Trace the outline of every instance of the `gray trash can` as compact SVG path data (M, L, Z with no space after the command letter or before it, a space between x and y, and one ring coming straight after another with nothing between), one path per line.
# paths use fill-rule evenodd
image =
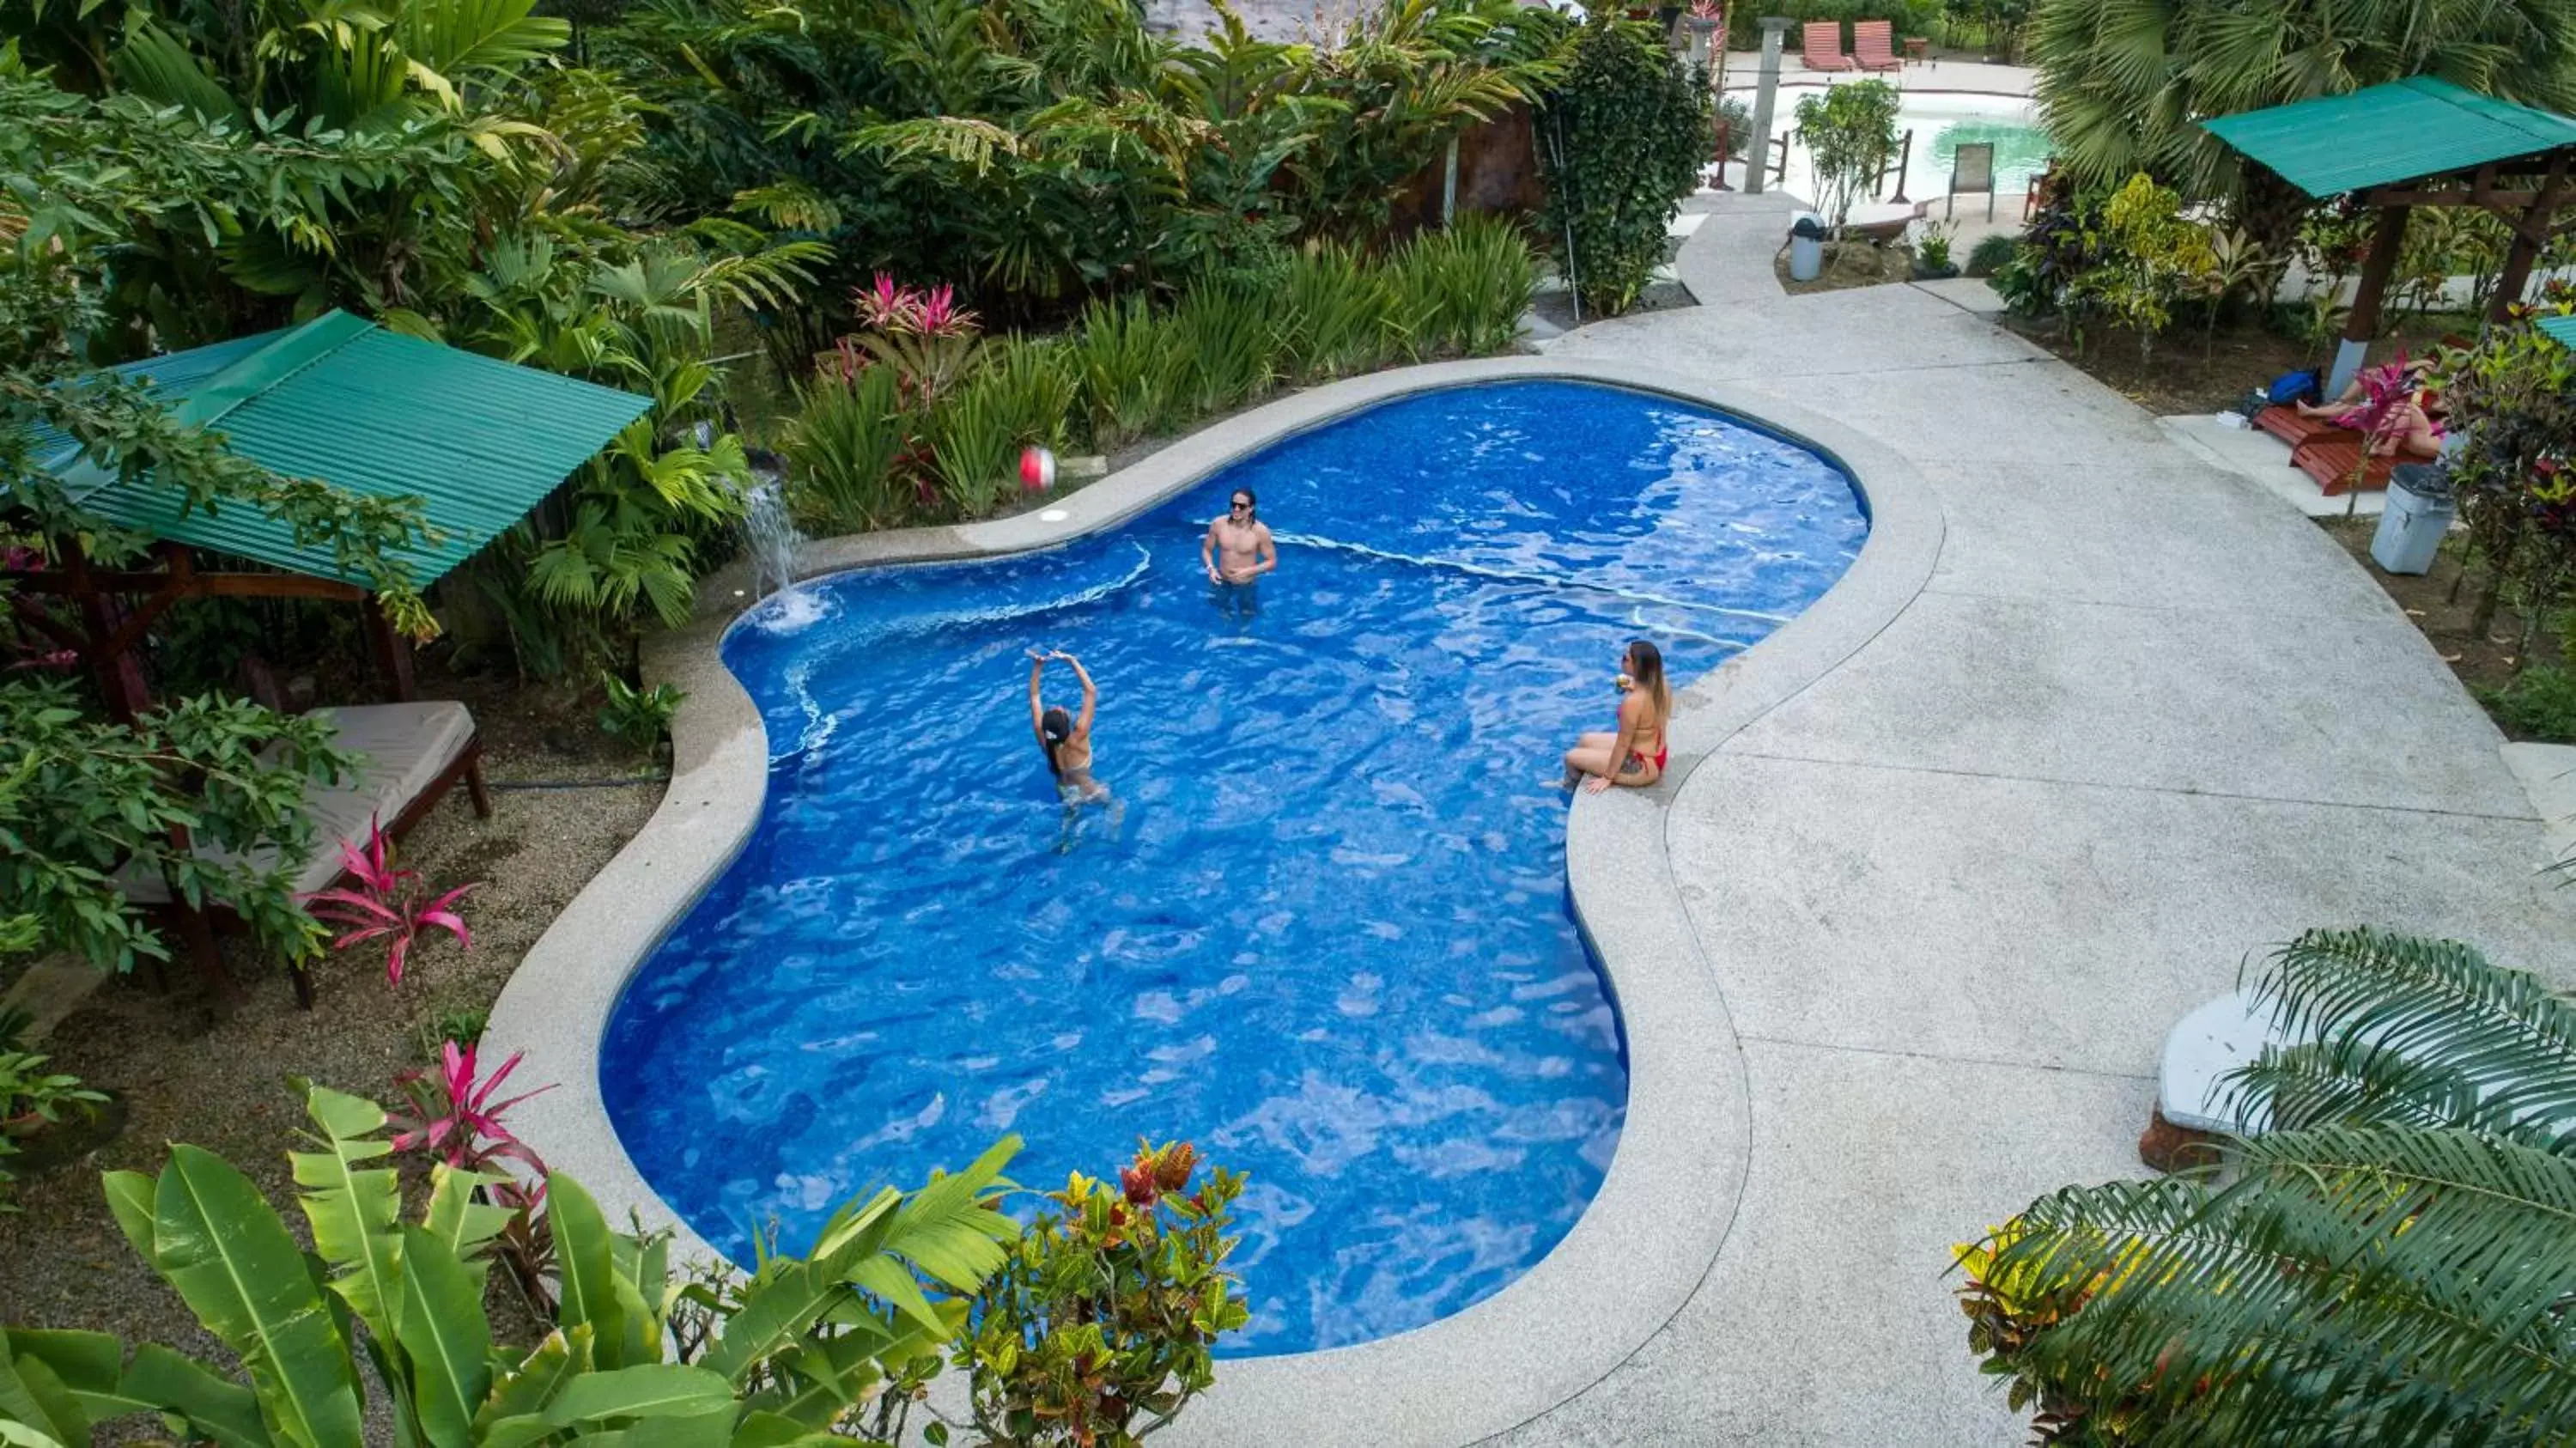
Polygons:
M2435 464L2403 464L2393 469L2384 509L2369 550L2374 561L2391 574L2423 575L2430 571L2441 541L2456 514L2451 482L2448 472Z
M1789 271L1791 279L1797 281L1813 281L1820 275L1822 266L1822 245L1829 233L1819 217L1811 212L1800 212L1790 227L1790 252Z

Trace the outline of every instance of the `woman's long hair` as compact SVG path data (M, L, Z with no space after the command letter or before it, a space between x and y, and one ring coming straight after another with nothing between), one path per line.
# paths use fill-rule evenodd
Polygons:
M1659 650L1652 642L1634 639L1628 647L1631 677L1637 687L1649 693L1659 723L1668 722L1671 716L1671 699Z
M1040 727L1044 752L1051 774L1060 781L1063 776L1058 756L1061 746L1069 739L1073 724L1071 714L1061 706L1051 706L1041 714Z

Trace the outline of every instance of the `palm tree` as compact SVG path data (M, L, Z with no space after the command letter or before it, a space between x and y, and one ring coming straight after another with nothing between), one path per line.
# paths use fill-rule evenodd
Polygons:
M2037 1403L2040 1439L2048 1442L2416 1445L2564 1443L2576 1434L2576 1032L2576 1007L2531 976L2491 965L2470 947L2361 930L2311 932L2267 960L2250 985L2255 1003L2275 1007L2291 1041L2238 1073L2244 1121L2262 1128L2224 1140L2219 1166L2196 1176L2065 1189L2041 1199L1959 1258L1971 1281L1961 1294L1986 1370L2012 1377L2014 1405Z
M2417 74L2432 74L2478 92L2562 112L2576 110L2576 8L2561 0L2061 0L2042 0L2025 34L2044 123L2054 140L2061 165L2077 183L2117 183L2139 169L2152 172L2198 198L2226 194L2238 180L2233 156L2197 124L2203 120L2356 89ZM2284 238L2259 230L2267 246Z

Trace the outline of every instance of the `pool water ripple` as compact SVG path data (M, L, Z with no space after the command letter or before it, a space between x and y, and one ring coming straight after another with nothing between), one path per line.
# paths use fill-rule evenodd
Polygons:
M862 1189L965 1161L1006 1130L1029 1139L1013 1175L1034 1188L1113 1167L1141 1137L1194 1139L1213 1160L1249 1173L1238 1258L1255 1316L1230 1352L1274 1354L1362 1341L1419 1326L1492 1294L1545 1254L1582 1213L1614 1154L1627 1094L1616 1013L1565 909L1559 754L1579 729L1609 727L1623 641L1655 637L1678 684L1708 670L1814 601L1852 562L1868 526L1846 476L1805 450L1687 405L1584 383L1516 381L1414 395L1281 441L1111 534L1016 559L845 574L765 604L727 637L724 656L763 712L772 750L768 799L743 853L636 973L602 1041L602 1090L620 1137L647 1180L713 1245L743 1255L755 1225L802 1247L833 1205ZM1096 770L1123 802L1066 823L1028 730L1025 646L1076 651L1101 683ZM1235 487L1256 488L1263 519L1290 538L1251 615L1221 610L1197 566L1198 538ZM1047 697L1075 701L1060 665Z

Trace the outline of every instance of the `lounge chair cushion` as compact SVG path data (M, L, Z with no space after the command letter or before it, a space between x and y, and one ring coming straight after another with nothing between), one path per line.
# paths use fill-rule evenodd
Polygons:
M337 842L364 841L372 818L390 828L403 811L430 789L473 741L475 726L467 707L451 700L314 710L311 715L334 723L336 746L363 756L355 776L334 786L313 785L306 801L315 829L313 853L292 880L298 893L327 888L342 872ZM150 905L169 902L167 882L130 867L117 876L129 899ZM272 866L277 853L273 847L260 847L247 854L252 864ZM231 859L230 853L208 848L206 859Z

